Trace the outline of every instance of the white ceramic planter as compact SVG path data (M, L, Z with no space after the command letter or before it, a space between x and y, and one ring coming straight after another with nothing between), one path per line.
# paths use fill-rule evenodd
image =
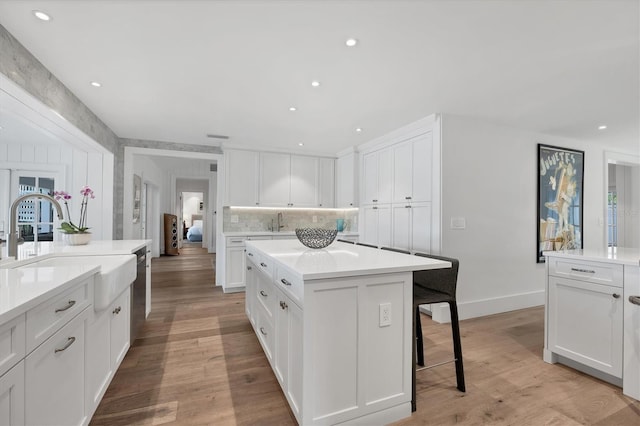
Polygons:
M63 233L62 235L64 243L68 245L85 245L89 243L91 239L91 233Z

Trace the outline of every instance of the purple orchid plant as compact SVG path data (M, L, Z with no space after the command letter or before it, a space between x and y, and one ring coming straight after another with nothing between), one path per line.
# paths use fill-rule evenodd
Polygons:
M80 193L82 197L80 213L80 220L77 226L71 220L71 216L69 211L68 202L72 197L70 194L65 191L54 191L54 198L57 200L61 200L64 202L67 212L68 221L62 222L59 229L65 233L87 233L90 228L86 226L88 198L94 199L95 197L93 190L89 186L85 186L81 189Z

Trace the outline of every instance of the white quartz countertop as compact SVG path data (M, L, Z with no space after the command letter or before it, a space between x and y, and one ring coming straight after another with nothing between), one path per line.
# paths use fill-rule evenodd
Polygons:
M74 246L66 245L62 242L27 242L18 246L18 254L16 259L6 259L6 248L3 248L3 256L0 268L12 268L51 257L68 256L118 255L125 254L131 254L144 247L150 244L152 240L95 240L86 245L80 245Z
M79 264L74 266L56 267L48 267L9 269L0 269L0 325L20 315L82 281L100 270L100 266L96 264Z
M614 247L616 248L600 249L587 249L577 250L555 251L547 251L543 252L543 255L549 257L557 257L595 261L632 265L636 266L640 265L640 249Z
M267 240L247 241L247 247L252 248L262 255L271 258L305 281L310 280L365 275L404 272L451 267L451 263L418 256L410 255L334 241L331 245L323 249L309 249L296 240Z

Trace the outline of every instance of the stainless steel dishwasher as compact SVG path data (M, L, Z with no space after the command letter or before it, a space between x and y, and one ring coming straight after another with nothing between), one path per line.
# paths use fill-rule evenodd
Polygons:
M132 285L131 304L131 313L130 344L132 346L141 329L146 317L146 273L147 275L146 264L147 248L146 246L135 252L137 257L136 278Z

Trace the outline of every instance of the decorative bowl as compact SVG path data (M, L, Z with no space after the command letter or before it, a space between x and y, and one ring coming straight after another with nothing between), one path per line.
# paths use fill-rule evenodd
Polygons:
M325 248L333 242L337 234L337 229L309 228L296 228L295 232L298 239L301 243L307 247L315 249Z

